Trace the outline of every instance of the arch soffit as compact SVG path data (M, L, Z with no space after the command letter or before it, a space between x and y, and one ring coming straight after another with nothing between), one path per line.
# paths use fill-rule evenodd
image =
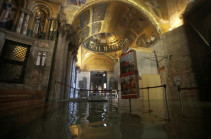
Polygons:
M83 12L83 10L84 10L89 7L95 4L106 2L122 2L130 5L134 7L142 13L145 17L146 18L150 21L157 31L160 37L162 31L160 26L159 25L159 24L154 16L140 4L137 4L137 2L130 0L131 1L126 0L128 1L124 0L98 0L97 2L93 1L90 2L85 5L78 11L77 12L74 16L72 24L75 24L73 23L77 20L74 20L78 18L75 18Z
M110 63L112 65L114 65L115 64L113 60L109 57L105 55L93 54L92 55L88 57L84 60L83 59L82 65L84 65L90 62L90 61L97 60L107 60L109 64Z
M48 11L46 12L50 15L48 16L51 17L53 16L53 12L52 8L48 6L48 4L38 1L37 2L32 4L29 8L29 11L33 12L34 11L36 7L41 7L39 8L45 11Z

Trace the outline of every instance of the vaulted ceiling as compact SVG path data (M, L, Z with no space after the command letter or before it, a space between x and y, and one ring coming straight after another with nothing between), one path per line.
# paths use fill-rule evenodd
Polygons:
M151 43L157 39L164 33L168 31L181 25L182 24L181 15L185 8L189 0L81 0L81 3L77 3L76 0L49 0L51 1L58 2L62 3L63 7L63 11L66 15L67 23L73 25L80 39L79 44L81 44L80 48L80 52L78 52L78 66L87 70L97 69L96 68L97 63L104 63L107 58L114 62L118 58L121 53L122 47L127 44L131 47L148 47ZM107 66L106 70L113 69ZM103 58L97 58L100 54ZM106 64L110 66L113 66L113 64ZM83 66L88 64L88 62L90 66ZM113 39L113 42L108 41ZM90 61L93 61L91 65Z

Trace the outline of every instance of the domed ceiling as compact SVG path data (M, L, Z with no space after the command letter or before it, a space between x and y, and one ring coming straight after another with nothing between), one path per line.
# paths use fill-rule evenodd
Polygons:
M170 28L169 15L167 7L167 0L127 0L129 1L121 0L86 0L86 4L81 3L70 6L72 8L68 8L67 4L64 10L67 15L68 23L72 24L74 29L78 36L79 40L80 48L78 52L78 66L86 70L101 70L98 65L104 63L104 65L107 58L113 61L113 63L118 59L121 54L124 47L130 47L134 48L141 47L148 47L165 32L167 32ZM175 11L175 6L182 11L180 7L184 7L178 3L185 3L180 0L172 7L172 11ZM103 68L107 67L107 69L112 70L113 64L108 65ZM99 55L103 58L98 58ZM172 17L171 16L171 20L174 21ZM171 13L170 15L176 15Z
M74 21L73 20L73 24L78 31L78 34L80 39L80 43L82 43L84 47L90 50L97 52L112 52L117 51L122 49L122 44L126 39L131 47L146 47L150 44L157 38L158 38L160 33L145 15L140 11L134 7L123 2L117 2L113 1L113 2L96 3L85 8L78 12Z
M96 52L102 52L106 53L109 52L113 52L118 51L122 49L123 41L116 36L110 33L98 33L100 34L96 34L90 37L83 42L83 46L89 50Z

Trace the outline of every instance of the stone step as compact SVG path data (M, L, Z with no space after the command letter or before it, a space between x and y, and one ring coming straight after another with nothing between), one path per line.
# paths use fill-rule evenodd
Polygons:
M1 104L2 103L8 103L18 101L22 101L30 99L28 98L3 98L5 99L0 99L0 106Z
M15 116L13 115L18 116L28 113L33 113L34 110L39 109L44 107L46 105L43 103L39 104L36 104L32 105L24 106L17 108L5 109L7 110L1 111L1 115L2 117L7 116Z
M38 104L42 104L43 102L43 100L39 98L35 98L37 99L28 99L20 101L21 100L16 101L1 103L0 104L0 111L7 111L7 110L9 111L13 109L21 108L21 107L34 105Z
M22 94L20 95L0 95L0 101L1 99L5 99L12 98L10 99L15 98L13 99L18 98L32 98L33 96L34 95Z
M0 90L0 99L9 98L17 98L15 97L22 98L28 98L37 96L40 97L45 97L46 93L45 91L28 90L27 90Z

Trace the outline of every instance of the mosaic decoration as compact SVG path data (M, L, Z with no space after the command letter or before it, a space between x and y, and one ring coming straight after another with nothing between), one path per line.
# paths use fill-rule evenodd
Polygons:
M94 34L100 32L101 28L101 22L96 22L98 23L93 23L92 26L92 34Z
M84 40L89 36L89 27L88 26L84 28L81 32L81 39Z
M13 21L15 18L17 8L15 4L14 6L14 4L9 2L5 2L4 4L3 2L2 9L0 15L0 28L4 28L8 30L12 29L13 23ZM15 1L14 2L16 5Z
M68 0L67 3L68 5L72 4L81 6L79 5L83 4L86 4L86 0Z
M106 11L107 7L107 3L103 3L99 4L93 5L93 13L92 22L101 21L99 20L104 20L105 18Z
M139 34L143 31L144 27L144 22L142 21L136 21L138 22L134 22L129 26L138 34Z
M80 25L81 29L82 29L89 24L90 20L90 13L89 9L85 11L80 15Z
M153 32L152 35L149 37L146 36L146 34L143 34L139 36L136 43L138 47L147 47L155 40L156 36L153 35Z
M97 52L112 52L121 50L122 48L123 41L116 36L110 33L100 33L95 35L94 35L89 38L83 42L83 46L89 50Z
M129 41L130 44L132 44L136 38L137 37L135 33L131 32L130 32L127 37Z
M143 17L140 13L139 11L134 8L130 6L129 6L126 8L125 9L124 13L120 16L120 20L122 25L130 28L135 32L137 33L135 34L140 34L143 30L144 29L145 21Z
M144 34L142 35L140 35L137 40L136 43L138 47L145 47L146 45L146 40L145 42L146 38L146 35Z
M35 35L35 37L40 38L42 38L44 35L44 29L46 22L47 15L45 11L41 10L37 10L36 13L35 17L34 18L34 23L33 28L34 26L33 31Z

